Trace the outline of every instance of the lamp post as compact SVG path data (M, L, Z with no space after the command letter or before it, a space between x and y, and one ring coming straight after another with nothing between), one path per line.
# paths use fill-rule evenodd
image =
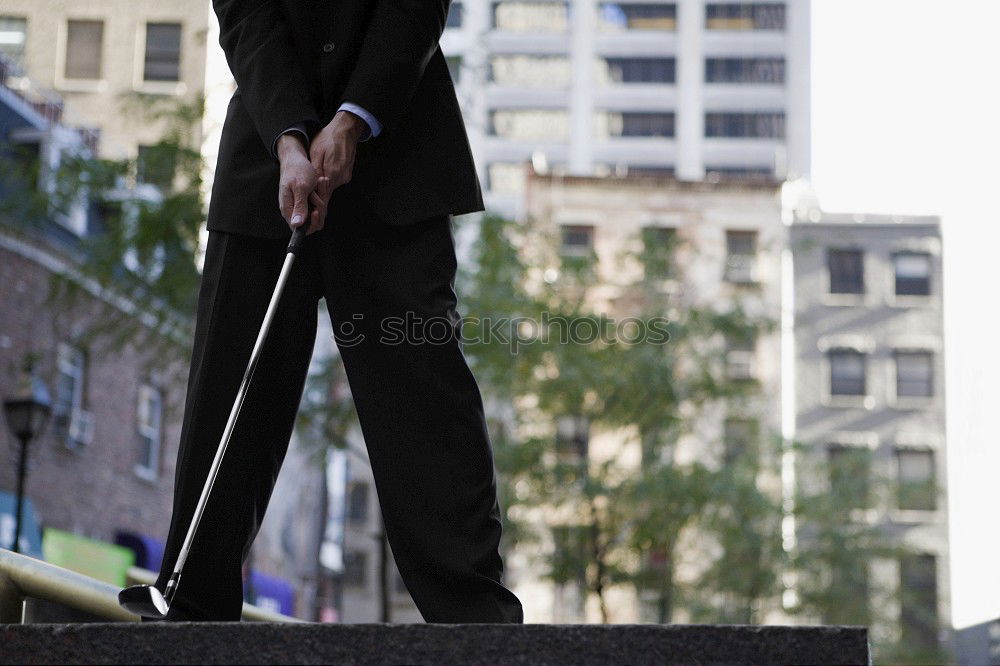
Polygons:
M51 403L47 389L40 379L34 373L30 362L20 377L15 395L4 401L4 410L9 428L20 443L14 541L12 547L13 552L20 552L19 546L29 442L40 433L46 422L51 410Z

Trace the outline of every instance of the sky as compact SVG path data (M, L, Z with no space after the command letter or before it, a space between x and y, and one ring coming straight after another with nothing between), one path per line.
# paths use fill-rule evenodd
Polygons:
M941 215L943 228L946 374L948 496L951 545L952 624L959 628L1000 617L1000 530L995 512L1000 508L1000 386L999 316L995 307L998 280L989 276L987 267L1000 260L1000 62L1000 1L984 0L813 0L812 134L813 138L812 182L826 211ZM208 153L214 152L229 96L231 77L220 48L209 48L207 80L209 90ZM208 44L218 44L217 23Z
M995 34L1000 21L1000 3L993 0L813 0L812 132L813 136L812 181L824 209L839 212L937 214L943 219L948 491L951 545L952 621L957 628L1000 617L1000 527L995 513L1000 506L1000 382L1000 361L996 288L1000 282L988 274L1000 242L1000 185L1000 43Z

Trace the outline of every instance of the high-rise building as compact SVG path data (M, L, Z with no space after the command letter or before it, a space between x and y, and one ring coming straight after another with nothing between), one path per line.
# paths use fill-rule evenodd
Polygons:
M630 0L623 2L587 0L454 0L441 45L450 62L490 209L517 216L528 160L553 171L581 176L635 173L671 174L682 180L752 179L781 180L809 175L809 116L810 0L715 2L708 0Z
M875 526L907 551L899 557L875 558L855 581L854 589L882 621L872 622L872 642L877 644L900 643L912 649L932 650L949 644L950 598L948 548L941 231L936 217L912 217L826 214L791 224L789 241L794 267L794 405L785 404L794 416L793 438L804 447L797 468L810 470L797 476L797 486L852 497L846 524Z

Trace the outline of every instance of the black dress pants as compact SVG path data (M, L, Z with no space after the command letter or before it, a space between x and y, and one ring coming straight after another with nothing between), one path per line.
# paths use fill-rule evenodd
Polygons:
M168 620L239 620L243 601L241 568L259 528L290 439L314 345L318 300L325 297L371 462L388 541L406 587L426 622L524 622L520 600L502 584L503 565L498 548L502 530L494 464L479 390L461 351L454 285L456 262L450 215L437 216L409 226L395 227L375 222L343 202L331 205L326 228L309 236L294 265L183 572ZM182 544L285 257L286 241L212 231L209 236L198 303L195 336L176 472L173 514L157 588L164 590Z

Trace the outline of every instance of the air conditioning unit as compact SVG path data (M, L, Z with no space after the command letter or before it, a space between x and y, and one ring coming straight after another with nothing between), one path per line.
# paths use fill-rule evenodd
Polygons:
M94 420L92 412L86 411L81 409L77 409L72 412L69 425L69 445L73 447L90 445L93 440Z

